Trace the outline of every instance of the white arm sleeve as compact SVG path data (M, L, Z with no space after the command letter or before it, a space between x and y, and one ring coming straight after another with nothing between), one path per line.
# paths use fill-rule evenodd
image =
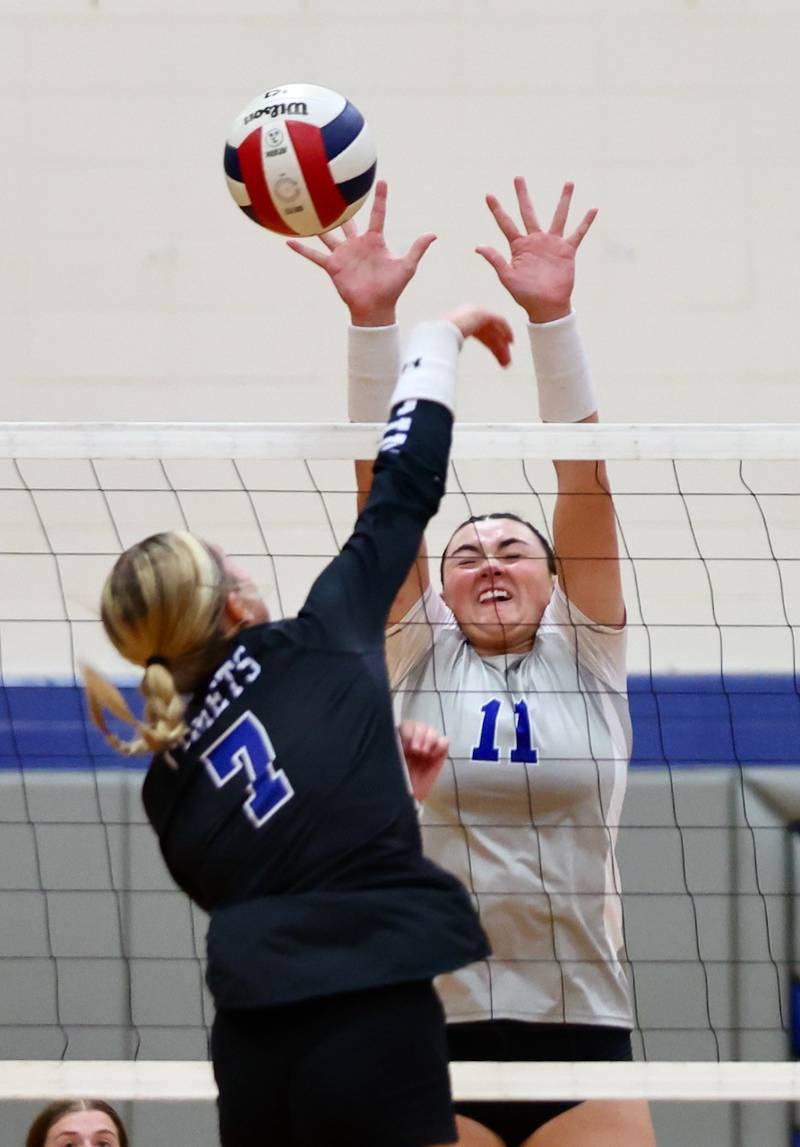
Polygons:
M398 327L394 325L374 328L350 327L348 338L348 413L352 422L384 422L393 406L408 400L427 399L444 405L453 412L455 404L456 370L458 355L464 341L460 331L449 321L420 322L413 330L405 356L401 362Z
M563 318L542 324L529 323L528 327L537 382L540 416L543 422L578 422L597 411L597 399L574 311Z
M351 422L385 422L389 413L391 396L397 381L400 368L400 350L399 327L395 324L390 326L376 327L357 327L350 325L348 333L348 411Z
M443 629L455 625L454 617L439 595L430 585L425 592L411 608L401 621L387 628L385 638L386 659L392 689L396 689L432 649Z
M625 692L627 688L626 654L627 644L627 630L625 626L613 627L599 624L592 621L567 599L560 587L556 584L553 594L540 623L540 630L555 630L574 650L579 663L601 681L617 692Z
M455 414L456 371L458 356L464 341L461 331L451 322L443 320L418 323L413 330L402 363L397 383L391 398L391 407L403 402L422 399L439 403Z

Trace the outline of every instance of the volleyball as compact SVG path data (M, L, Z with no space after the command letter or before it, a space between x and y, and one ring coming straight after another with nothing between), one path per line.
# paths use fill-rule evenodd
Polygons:
M251 220L272 231L289 236L314 236L342 224L360 208L373 184L376 170L376 151L363 116L344 96L323 87L309 84L289 84L269 89L249 103L235 119L225 146L224 165L227 184L236 203Z

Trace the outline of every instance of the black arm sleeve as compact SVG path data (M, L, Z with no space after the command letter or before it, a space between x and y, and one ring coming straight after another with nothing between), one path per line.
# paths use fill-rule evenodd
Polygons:
M444 491L452 432L453 417L446 407L426 399L404 402L393 409L375 463L371 493L342 552L328 565L315 582L298 617L312 629L308 637L352 651L383 646L383 629L392 603L416 557L428 521L436 512Z

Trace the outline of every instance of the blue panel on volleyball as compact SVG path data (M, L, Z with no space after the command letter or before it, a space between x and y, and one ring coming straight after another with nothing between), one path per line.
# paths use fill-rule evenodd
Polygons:
M227 176L232 179L238 182L243 182L238 151L226 143L224 155L224 169Z
M351 104L347 102L342 112L321 129L323 143L329 162L347 148L359 134L364 125L364 119L360 112Z
M376 163L361 175L340 183L336 185L339 191L346 203L351 204L366 195L372 184L376 170Z

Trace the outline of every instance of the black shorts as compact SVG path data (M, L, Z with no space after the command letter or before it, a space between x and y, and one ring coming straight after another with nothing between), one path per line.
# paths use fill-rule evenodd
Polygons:
M632 1060L630 1033L627 1029L592 1025L544 1024L500 1019L480 1022L448 1024L447 1031L450 1059L454 1061L628 1061ZM477 1102L455 1103L457 1113L477 1121L495 1132L508 1147L517 1147L541 1126L578 1104L574 1102Z
M454 1143L457 1138L450 1094L444 1014L430 981L395 985L254 1011L218 1011L212 1031L211 1051L219 1094L218 1104L221 1147L415 1147Z

